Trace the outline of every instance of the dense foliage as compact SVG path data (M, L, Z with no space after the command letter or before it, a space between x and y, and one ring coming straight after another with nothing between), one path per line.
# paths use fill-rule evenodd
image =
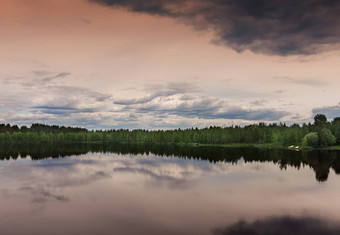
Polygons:
M308 133L304 138L306 139L306 143L304 143L308 146L312 146L314 147L319 145L319 137L317 132L310 132L312 133Z
M135 130L130 130L122 129L101 131L103 130L92 131L82 128L52 126L40 124L34 124L30 127L22 126L22 127L0 124L0 143L71 143L94 142L123 143L163 143L186 144L218 144L251 143L257 144L266 143L270 143L287 146L291 145L326 146L332 145L340 142L340 118L336 118L331 122L327 122L326 116L322 114L315 115L314 123L304 124L302 126L295 124L288 126L284 123L267 125L263 123L255 124L242 127L238 126L223 127L211 127L202 129L194 128L189 129L161 130L152 131L139 129Z

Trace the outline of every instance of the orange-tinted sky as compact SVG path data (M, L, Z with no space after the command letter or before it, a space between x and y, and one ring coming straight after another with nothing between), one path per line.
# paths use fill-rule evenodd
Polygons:
M91 128L139 127L144 128L170 128L254 123L259 121L298 123L311 121L314 114L321 112L332 118L340 115L340 51L338 46L339 36L339 17L333 12L340 7L335 1L307 1L307 5L295 6L296 12L306 12L314 18L303 17L304 23L290 14L283 16L280 9L291 9L280 1L272 1L266 5L239 5L231 1L145 1L75 0L2 0L0 6L0 123L29 124L34 122L80 126ZM332 26L326 26L332 20Z

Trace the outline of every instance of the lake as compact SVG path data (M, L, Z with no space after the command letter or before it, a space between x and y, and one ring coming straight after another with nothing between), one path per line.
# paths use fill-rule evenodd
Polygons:
M1 234L263 234L340 234L339 222L340 218L340 151L323 151L319 150L307 151L277 150L248 148L187 147L151 145L80 145L4 146L0 147L0 221Z

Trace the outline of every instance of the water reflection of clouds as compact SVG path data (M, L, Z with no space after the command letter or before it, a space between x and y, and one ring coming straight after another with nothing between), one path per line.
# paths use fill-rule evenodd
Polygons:
M216 234L222 234L229 231L230 223L244 217L249 221L273 215L297 215L306 208L311 215L318 214L339 218L332 209L338 205L338 181L329 181L328 184L335 183L332 188L322 187L315 182L312 171L307 168L299 171L289 167L286 171L282 171L271 162L240 162L236 164L222 162L212 163L208 161L173 157L156 157L152 154L146 155L128 155L89 153L85 155L65 158L21 162L11 161L0 171L0 183L3 214L8 213L14 215L22 213L22 217L29 217L30 213L36 212L30 223L36 218L45 222L43 215L53 216L58 215L58 219L69 225L76 220L79 226L84 226L84 220L93 225L91 232L100 231L104 234L114 227L122 234L140 226L143 230L157 234L164 232L164 228L171 228L174 233L187 229L188 233L197 234L201 231L208 233L213 227ZM244 222L252 230L253 222ZM261 223L268 223L266 218ZM281 178L280 184L276 179ZM46 224L46 230L50 229Z
M19 190L24 192L28 192L35 197L32 200L32 202L37 203L44 203L48 201L50 199L54 199L61 202L65 202L69 201L69 198L62 195L56 195L48 191L47 189L43 188L36 188L28 186L23 186L25 187L21 187Z
M145 183L150 186L157 187L161 187L165 186L174 189L181 190L196 186L204 178L209 177L213 177L229 173L232 174L229 164L221 162L213 164L211 162L202 160L186 159L174 157L160 157L140 155L129 159L121 159L117 160L113 163L114 167L114 174L138 174L145 177Z
M197 185L208 176L218 177L222 175L228 175L230 181L240 181L250 177L250 174L238 173L236 168L242 167L242 164L231 167L227 163L220 162L213 164L208 161L171 157L156 157L153 155L119 155L95 153L91 153L81 156L74 156L69 158L49 159L38 161L9 161L0 173L2 179L10 180L12 183L8 185L7 194L17 195L24 194L29 197L31 202L38 203L45 203L53 200L63 202L69 201L72 197L63 194L63 188L68 187L77 187L90 184L96 181L130 174L142 176L144 182L146 186L157 187L166 187L173 190L179 190L188 189ZM0 181L1 187L5 190L6 184ZM131 179L126 182L131 183ZM18 188L13 188L14 184ZM62 192L54 193L58 190Z
M157 187L161 187L164 185L168 186L169 188L176 189L185 189L190 187L195 184L196 180L192 179L193 180L189 180L185 177L174 177L166 173L162 173L158 174L151 171L152 170L125 167L127 168L115 168L114 170L115 174L116 172L121 173L127 173L140 174L145 176L149 176L152 180L147 183L152 186Z
M230 164L219 162L213 164L208 161L171 157L156 157L152 155L118 155L95 153L90 153L85 155L66 158L41 160L43 161L17 162L14 161L6 165L5 170L0 172L3 177L19 180L22 184L28 183L29 184L36 182L54 187L67 187L85 185L95 181L125 173L143 175L151 186L166 186L175 189L184 189L198 184L200 178L208 176L213 177L220 177L224 174L223 179L229 181L241 181L258 177L257 171L265 172L267 167L259 164L247 164L251 167L244 168L244 162L230 166Z
M99 161L91 160L82 160L81 157L78 159L74 158L51 159L40 161L31 161L27 162L13 161L7 164L0 173L1 180L0 185L2 189L1 193L3 197L19 197L24 195L27 200L34 203L45 203L53 201L66 202L70 201L70 197L63 195L63 188L68 187L72 187L86 185L94 181L110 177L111 175L103 171L97 166ZM60 193L56 193L53 191L61 191Z

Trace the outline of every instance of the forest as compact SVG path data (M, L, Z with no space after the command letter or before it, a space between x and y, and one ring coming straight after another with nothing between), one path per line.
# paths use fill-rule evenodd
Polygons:
M302 125L294 124L289 126L284 123L275 124L269 124L261 123L244 126L245 127L237 126L221 127L213 126L201 129L195 128L167 130L151 130L137 129L133 130L123 129L100 130L90 131L84 128L59 126L55 125L33 124L29 127L6 124L0 124L0 145L12 143L20 144L57 143L92 143L97 142L108 143L165 144L181 144L185 145L194 144L220 145L227 144L271 144L284 147L294 145L305 147L326 147L340 144L340 117L336 117L332 121L328 121L324 114L317 114L314 118L314 122Z

